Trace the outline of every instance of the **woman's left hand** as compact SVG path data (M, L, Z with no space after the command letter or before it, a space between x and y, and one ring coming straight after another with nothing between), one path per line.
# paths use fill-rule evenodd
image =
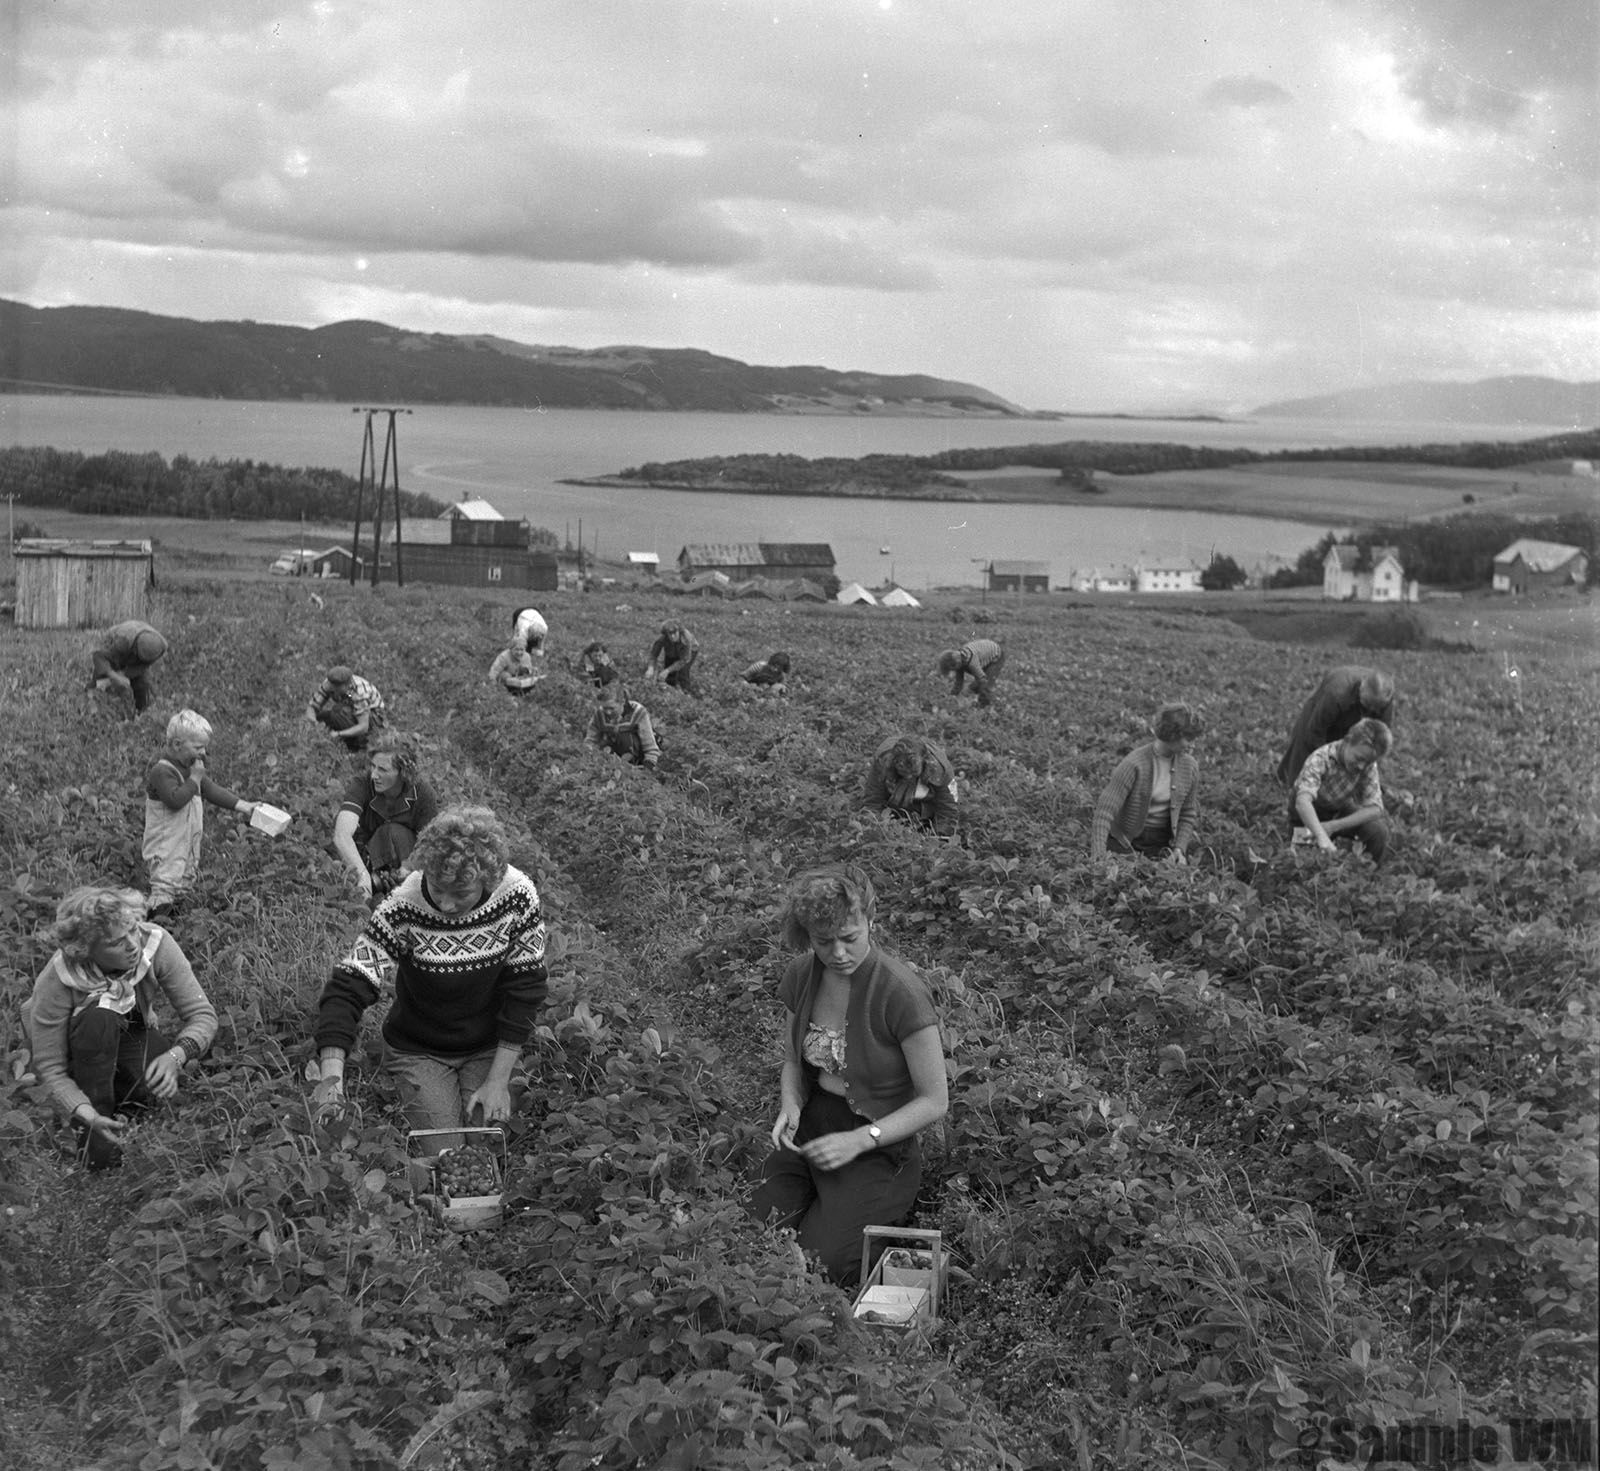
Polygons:
M851 1162L867 1151L856 1130L823 1135L796 1147L812 1166L823 1171L833 1171Z
M474 1111L481 1107L485 1126L509 1121L511 1113L511 1101L508 1083L497 1083L492 1077L469 1096L465 1110L465 1120L470 1126Z
M144 1075L144 1083L151 1093L160 1100L167 1100L176 1095L183 1064L171 1049L159 1054L148 1063Z

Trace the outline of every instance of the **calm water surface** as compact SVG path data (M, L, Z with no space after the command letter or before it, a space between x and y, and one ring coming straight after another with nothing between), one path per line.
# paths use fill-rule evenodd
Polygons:
M571 486L561 481L605 475L649 461L759 452L851 456L879 453L931 454L946 449L1068 440L1159 441L1256 449L1527 438L1563 427L1417 424L1337 424L1290 420L1211 422L1102 419L1010 421L426 407L397 419L401 486L449 499L481 494L502 511L575 538L581 521L584 542L605 557L652 549L668 564L686 542L764 540L829 542L844 580L879 581L891 575L913 588L978 583L978 565L993 559L1045 559L1059 584L1076 568L1208 559L1214 549L1248 565L1293 558L1326 528L1290 521L1197 512L780 497ZM114 449L359 470L363 420L345 405L19 394L0 397L0 445L45 445L94 453Z

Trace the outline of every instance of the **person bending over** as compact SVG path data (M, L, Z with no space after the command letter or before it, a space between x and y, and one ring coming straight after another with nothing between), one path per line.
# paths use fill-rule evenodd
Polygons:
M366 772L350 779L335 817L333 845L366 899L380 899L391 891L409 870L417 837L437 813L437 801L431 786L419 774L415 748L398 734L386 731L371 743Z
M867 811L888 812L944 835L956 833L959 822L958 795L953 767L942 746L925 738L909 734L888 737L877 749L870 763L860 806Z
M1365 666L1347 665L1330 669L1300 710L1290 730L1287 748L1276 771L1280 785L1291 786L1307 758L1315 749L1341 740L1360 719L1378 719L1393 729L1396 700L1394 681L1385 673Z
M940 654L938 666L941 673L955 676L951 694L960 698L966 678L971 679L979 708L991 706L993 699L993 686L1003 668L1005 656L1001 645L993 639L977 638L967 642L958 649L947 649Z

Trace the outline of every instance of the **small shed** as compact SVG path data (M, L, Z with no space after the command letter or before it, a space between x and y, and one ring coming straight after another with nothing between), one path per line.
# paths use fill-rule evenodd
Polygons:
M1009 561L992 561L988 567L988 590L1044 593L1049 591L1050 563L1043 561Z
M626 554L629 570L653 577L659 573L660 558L657 552L631 551Z
M154 584L153 546L150 541L81 541L23 537L15 543L16 590L15 625L20 628L70 628L103 627L132 618L146 617L149 590Z
M1493 591L1522 595L1532 592L1574 585L1582 587L1588 577L1589 556L1579 547L1527 538L1512 543L1494 558L1492 584Z
M311 575L322 578L348 578L351 572L352 556L349 548L341 545L333 545L318 553L313 554L310 569ZM365 558L356 558L355 564L358 577L366 564Z

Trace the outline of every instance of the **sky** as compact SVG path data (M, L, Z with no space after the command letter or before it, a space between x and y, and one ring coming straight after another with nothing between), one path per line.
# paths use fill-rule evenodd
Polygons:
M533 344L689 346L754 363L935 375L977 384L1028 408L1085 411L1242 410L1268 401L1419 378L1464 381L1505 374L1600 379L1596 236L1600 174L1600 7L1592 0L459 0L424 5L392 0L9 0L0 29L0 295L36 306L111 305L177 316L315 325L364 317L419 331L497 334Z

